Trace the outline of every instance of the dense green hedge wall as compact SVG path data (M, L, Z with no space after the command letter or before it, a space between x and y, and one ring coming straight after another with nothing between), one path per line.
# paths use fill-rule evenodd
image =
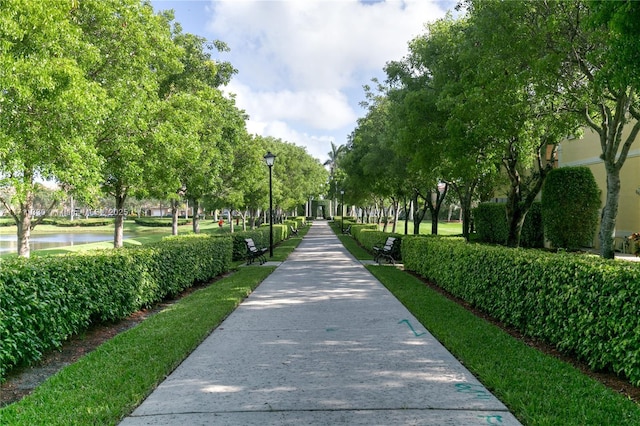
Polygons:
M386 242L388 237L395 237L399 240L395 242L394 248L398 250L396 255L394 257L396 261L401 261L401 242L404 235L373 230L368 229L364 229L359 232L357 237L354 237L360 245L367 249L368 251L373 253L373 247L382 247Z
M172 218L147 217L140 217L135 219L135 223L142 226L153 227L172 227ZM189 224L193 221L190 219L178 218L178 225L180 226Z
M378 225L376 224L352 224L351 227L350 233L357 241L358 239L358 235L361 231L366 229L368 230L372 230L377 231L378 229ZM345 230L347 226L348 226L345 222Z
M291 216L287 218L287 220L291 220L297 222L297 226L293 227L296 229L299 229L305 226L306 226L307 219L303 216Z
M494 244L505 244L508 236L508 227L506 217L506 206L502 203L480 203L477 207L473 209L473 217L476 234L479 241Z
M508 236L508 226L506 216L506 206L502 203L480 203L473 211L474 224L478 241L494 244L505 244ZM521 232L520 247L533 247L540 248L544 246L544 236L541 212L541 202L534 202L531 207L525 219Z
M255 229L232 233L233 243L233 252L232 259L235 261L246 259L247 251L245 240L247 238L252 238L257 247L269 247L269 225L267 224ZM290 233L289 226L284 224L280 225L273 224L273 242L275 246L280 242L288 238Z
M568 253L550 253L541 251L471 244L446 238L409 237L403 238L402 249L405 269L414 271L508 325L515 327L527 335L542 339L554 345L562 351L575 354L596 370L609 369L626 376L635 386L640 385L640 316L637 311L640 304L640 263L606 260L593 256Z
M531 207L525 219L521 232L520 246L530 248L540 248L544 247L544 229L542 219L542 206L541 202L534 202Z
M61 227L83 227L102 226L111 225L115 222L113 218L90 218L86 219L82 218L77 218L72 221L66 218L58 217L51 217L43 220L43 224L53 225Z
M59 256L6 260L0 265L0 381L12 367L37 361L45 351L58 347L70 336L81 332L92 323L119 320L166 297L174 295L196 283L208 280L228 270L231 262L232 240L228 237L214 237L203 235L167 238L157 243L138 248L104 250Z
M600 192L592 172L588 167L565 167L551 170L546 178L542 191L542 210L545 236L554 247L572 250L585 246L591 246L596 233L599 219L599 210L601 205Z

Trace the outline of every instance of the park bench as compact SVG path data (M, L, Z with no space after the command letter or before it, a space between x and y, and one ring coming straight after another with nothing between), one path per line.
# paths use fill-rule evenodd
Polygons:
M291 235L296 236L297 238L298 234L298 230L294 228L294 227L290 225Z
M268 249L266 248L257 248L252 238L246 238L245 241L247 249L247 265L252 264L254 260L258 260L261 265L267 261L264 255Z
M347 235L351 235L351 225L348 226L348 227L343 230L342 231L343 234Z
M396 259L395 258L396 254L395 245L397 238L393 237L388 237L383 247L377 246L373 246L374 254L374 261L380 263L384 259L393 264L395 264Z

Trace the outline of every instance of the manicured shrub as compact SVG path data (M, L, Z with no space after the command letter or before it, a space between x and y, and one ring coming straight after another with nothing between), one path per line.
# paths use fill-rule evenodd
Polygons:
M233 261L237 261L246 259L247 249L245 241L246 238L252 238L257 247L269 247L269 225L267 224L252 230L250 230L232 233L233 245L232 257ZM290 233L288 225L279 225L273 224L273 241L274 245L288 238Z
M541 202L534 202L528 212L522 227L521 234L520 245L521 247L536 248L540 248L544 247L544 229L542 221L542 206Z
M506 215L506 206L502 203L480 203L473 211L474 224L479 242L484 242L492 244L505 244L508 236L508 227ZM520 242L520 247L535 247L540 248L544 246L544 236L541 215L541 202L534 202L529 211L522 226Z
M596 232L598 221L598 210L601 206L600 191L590 169L586 167L567 167L552 170L546 178L542 191L542 217L545 235L554 247L572 250L585 246L591 246Z
M373 230L377 231L378 229L378 225L376 224L354 224L351 226L351 230L350 232L353 237L357 240L358 240L358 235L361 231L366 229L369 230ZM345 227L347 226L345 223Z
M83 227L104 226L111 225L115 222L113 218L90 218L86 219L81 217L77 218L72 221L64 217L49 217L44 219L42 223L48 225L52 225L62 227Z
M63 256L38 257L26 260L21 258L3 261L0 268L0 381L12 367L37 361L45 351L58 347L71 335L81 332L92 323L119 320L138 310L175 294L196 283L208 280L228 270L231 262L232 243L230 237L213 237L204 235L168 237L157 243L139 248L94 251Z
M356 239L360 245L372 253L374 252L373 247L382 247L386 242L388 237L393 237L398 238L393 248L398 251L394 256L395 260L400 261L401 259L401 245L404 235L384 232L375 230L363 229L357 235Z
M408 236L403 239L402 250L405 269L413 271L429 279L452 294L461 298L506 324L517 328L527 335L545 340L565 352L574 354L588 362L593 369L610 369L627 377L636 386L640 384L640 320L636 310L640 303L640 263L605 260L595 256L568 253L549 253L541 251L471 244L445 237L433 238Z
M506 217L506 208L504 203L480 203L473 211L473 217L476 233L479 241L488 243L499 244L505 244L508 236L508 229Z
M147 217L139 217L135 219L135 223L141 226L152 227L172 227L172 218ZM178 218L178 226L186 225L192 223L191 219Z

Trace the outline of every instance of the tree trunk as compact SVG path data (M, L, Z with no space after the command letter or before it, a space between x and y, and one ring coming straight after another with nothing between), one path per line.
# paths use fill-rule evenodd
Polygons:
M411 202L408 202L408 200L405 195L404 200L404 210L405 214L404 231L404 235L408 235L409 215L410 208Z
M171 205L172 227L172 231L171 235L176 236L178 235L178 200L176 199L172 199L171 201Z
M394 214L392 228L392 233L396 233L397 229L397 225L399 216L399 200L393 199L393 204Z
M432 191L428 192L425 198L425 204L429 209L432 219L431 233L434 235L438 234L439 217L439 213L441 209L444 200L448 191L448 184L445 184L444 190L441 194L437 186L435 190L436 200L433 204L432 197Z
M467 186L461 187L452 182L448 183L453 187L459 198L461 206L462 230L463 237L468 241L469 240L471 219L471 203L478 181L475 180Z
M25 202L20 204L21 211L18 213L17 230L18 255L21 257L28 258L30 257L30 245L31 223L31 213L33 209L33 193L29 192L27 195Z
M615 255L614 248L614 236L619 203L620 181L619 168L611 166L605 163L607 177L606 181L607 187L607 191L605 205L601 214L601 224L599 234L601 256L606 259L613 259Z
M200 222L198 213L199 209L199 200L191 200L192 202L193 213L192 218L192 229L195 234L199 234L200 232Z
M413 233L415 235L419 235L420 231L420 225L426 213L426 208L419 208L418 200L419 194L417 190L413 192L413 206L414 204L413 221L414 226Z
M123 246L123 237L124 215L124 206L126 198L126 194L121 194L115 195L116 207L114 228L114 248L119 248Z
M543 140L537 148L537 173L534 174L528 184L524 183L517 168L518 160L516 145L518 141L515 137L508 148L508 156L502 161L510 181L510 189L506 206L506 210L508 233L506 246L516 248L520 246L521 231L527 214L541 189L548 172L553 168L553 163L544 161L542 155L546 155L547 146L553 146L553 150L550 157L553 158L557 149L557 144L551 143Z

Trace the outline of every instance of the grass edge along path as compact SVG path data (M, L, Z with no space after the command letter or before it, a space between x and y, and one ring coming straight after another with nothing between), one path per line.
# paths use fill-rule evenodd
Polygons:
M79 360L50 378L31 394L20 401L0 409L0 425L18 425L48 424L52 425L116 424L142 402L158 384L187 357L275 268L271 267L245 267L207 287L194 292L133 328L116 336Z
M456 358L460 360L489 390L495 394L524 425L640 425L640 407L634 402L582 373L569 364L526 345L492 324L482 319L425 285L420 279L396 268L385 266L369 266L368 268Z

